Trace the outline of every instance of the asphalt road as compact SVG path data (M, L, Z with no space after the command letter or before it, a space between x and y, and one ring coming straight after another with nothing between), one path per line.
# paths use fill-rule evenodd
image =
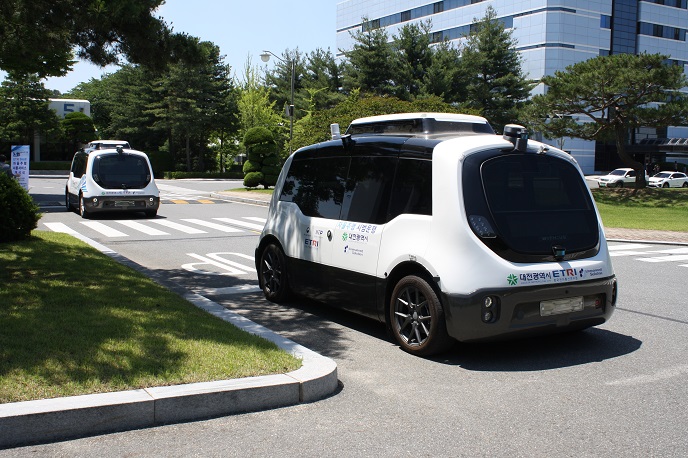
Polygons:
M406 354L393 344L381 324L302 299L283 306L267 303L259 293L225 294L222 286L255 283L255 273L230 274L226 262L199 264L188 270L182 265L196 262L187 254L194 253L212 261L211 253L250 253L257 237L251 230L239 233L173 236L129 235L130 240L110 242L105 238L98 241L144 265L152 253L159 253L152 267L162 274L179 275L179 281L252 320L336 361L341 388L334 396L312 404L10 450L0 451L0 457L19 456L401 456L687 456L688 450L688 313L685 286L688 270L688 250L684 247L612 244L613 259L620 286L618 309L608 324L576 334L492 344L457 344L449 353L427 360ZM221 217L240 221L259 217L264 208L227 203L202 205L165 204L160 212L161 218L172 222ZM78 215L54 211L43 218L81 227Z

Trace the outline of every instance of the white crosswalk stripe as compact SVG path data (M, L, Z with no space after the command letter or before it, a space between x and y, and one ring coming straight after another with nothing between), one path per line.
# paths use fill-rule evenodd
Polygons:
M149 221L151 223L157 224L188 234L203 234L208 232L206 231L189 226L163 219L154 219Z
M104 224L99 222L88 221L86 222L80 222L85 226L98 232L107 237L128 237L128 235L116 229L110 227Z
M148 235L169 235L169 233L147 226L141 223L135 221L123 220L117 220L116 222L132 229L139 231Z
M251 223L229 218L212 218L215 220L238 226L245 227L259 231L262 231L264 225L262 225Z
M83 221L70 223L71 227L64 223L42 223L48 230L73 234L79 234L85 227L107 238L124 238L139 234L144 234L157 237L166 237L178 232L188 234L206 234L213 231L219 231L223 233L239 233L249 231L254 232L262 230L266 218L250 217L242 217L241 219L221 218L211 218L215 221L196 219L182 219L178 222L163 218L131 220ZM156 226L165 228L161 230Z
M181 219L184 221L218 230L222 232L232 233L233 232L241 232L243 230L232 227L211 222L198 219Z
M688 260L688 247L678 247L668 248L655 245L650 245L630 243L624 244L609 244L610 256L615 257L625 256L629 257L633 257L638 261L649 263L667 263L682 262ZM688 264L678 264L679 267L688 267Z

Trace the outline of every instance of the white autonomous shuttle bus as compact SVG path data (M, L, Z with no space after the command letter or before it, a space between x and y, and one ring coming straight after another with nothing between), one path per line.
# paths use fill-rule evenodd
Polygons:
M354 120L343 137L333 134L333 140L299 149L288 158L279 177L255 255L260 286L268 299L280 303L296 293L385 322L399 345L412 354L427 355L446 350L453 341L476 341L582 329L604 323L614 313L617 285L599 215L580 168L572 156L551 146L528 140L525 128L508 124L502 136L496 135L484 117L434 113L411 113Z

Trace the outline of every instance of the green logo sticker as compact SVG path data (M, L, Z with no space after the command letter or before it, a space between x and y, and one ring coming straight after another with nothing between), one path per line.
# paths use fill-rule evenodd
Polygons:
M518 277L516 275L512 274L507 277L508 284L512 286L513 286L517 285L518 281Z

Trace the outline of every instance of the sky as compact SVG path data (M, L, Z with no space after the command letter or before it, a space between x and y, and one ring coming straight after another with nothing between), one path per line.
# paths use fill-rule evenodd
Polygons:
M240 77L249 57L253 65L263 66L260 56L263 50L268 50L281 57L284 51L298 48L301 52L308 53L318 48L329 49L336 55L336 5L342 0L266 0L250 1L228 0L167 0L156 12L176 32L183 32L218 45L226 63L232 67L232 74ZM100 78L102 74L116 72L116 67L101 68L85 62L79 62L69 74L63 77L46 79L45 84L46 89L56 89L63 93L92 78ZM267 65L273 66L276 59L272 58Z

